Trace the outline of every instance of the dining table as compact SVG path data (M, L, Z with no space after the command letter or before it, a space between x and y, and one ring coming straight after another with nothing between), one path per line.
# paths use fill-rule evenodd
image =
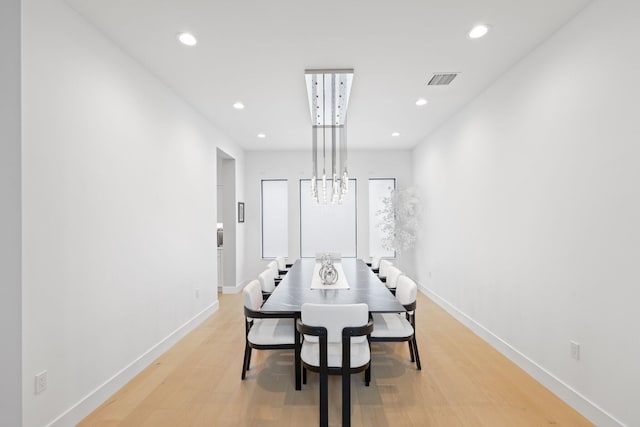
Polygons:
M395 297L386 286L361 259L351 258L344 258L333 262L339 273L338 283L334 285L319 285L318 273L320 266L320 261L313 258L303 258L296 261L285 275L282 280L261 307L261 312L277 315L299 317L303 303L330 304L348 304L363 303L367 304L370 313L396 313L406 311L404 307ZM295 337L295 390L301 390L300 365L300 337L296 332Z
M333 263L344 276L340 278L346 282L347 288L329 285L312 289L312 284L319 279L314 277L317 273L320 262L313 258L303 258L296 261L270 296L262 306L261 311L269 313L300 313L303 303L330 304L344 304L367 303L370 313L388 313L405 312L404 308L386 286L361 259L351 258L344 258Z

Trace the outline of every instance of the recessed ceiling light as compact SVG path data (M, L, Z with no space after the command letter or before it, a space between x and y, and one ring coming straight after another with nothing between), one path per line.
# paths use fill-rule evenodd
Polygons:
M266 138L266 134L264 133L259 133L258 132L257 137L262 139Z
M245 108L245 105L241 102L235 102L233 105L234 108L240 110Z
M193 34L186 32L182 32L184 33L179 33L177 36L178 40L183 44L187 46L193 46L197 44L197 40Z
M428 102L427 100L423 98L419 98L416 102L416 105L419 106L423 106L427 104Z
M390 135L393 137L397 137L400 136L400 133L398 132L394 132Z
M489 30L489 26L484 24L479 24L474 27L469 31L468 36L473 39L481 38L482 37L487 34Z

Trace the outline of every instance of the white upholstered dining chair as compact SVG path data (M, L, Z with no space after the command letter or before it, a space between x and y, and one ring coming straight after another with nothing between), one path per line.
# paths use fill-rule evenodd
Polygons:
M299 346L299 336L295 329L295 314L280 314L276 315L260 312L263 301L261 287L259 280L252 280L243 290L243 295L245 319L245 347L242 372L241 378L244 380L250 367L252 349L264 350L275 349L292 349L297 353ZM300 368L297 356L295 362L295 368L296 388L299 383Z
M367 336L371 333L373 324L369 319L369 312L367 304L316 304L304 303L301 308L301 317L297 322L297 329L303 336L300 353L303 369L303 383L306 383L306 370L308 369L319 373L320 403L320 426L328 426L328 374L342 374L342 426L350 426L351 401L350 394L350 374L365 371L365 385L369 385L371 376L370 365L370 348Z
M399 277L396 288L396 299L404 306L407 311L402 313L375 313L372 315L374 327L370 337L370 342L403 342L407 340L409 347L411 362L415 362L418 370L421 370L421 366L416 337L415 327L415 316L417 292L417 286L415 282L405 275Z

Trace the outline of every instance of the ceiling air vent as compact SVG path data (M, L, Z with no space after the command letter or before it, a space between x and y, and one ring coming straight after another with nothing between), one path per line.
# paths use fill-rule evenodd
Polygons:
M441 85L449 85L455 78L459 73L435 73L427 83L428 86Z

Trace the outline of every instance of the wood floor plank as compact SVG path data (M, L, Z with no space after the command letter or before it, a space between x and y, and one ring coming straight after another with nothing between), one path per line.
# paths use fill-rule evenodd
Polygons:
M407 343L374 343L372 347L373 368L371 386L365 387L362 374L352 375L352 425L357 426L431 426L435 427L478 426L496 427L533 426L592 426L592 424L423 295L418 295L417 336L423 370L418 372L410 361ZM308 382L300 392L294 389L293 352L289 350L269 351L253 351L250 371L244 381L240 379L244 341L242 295L220 295L220 310L163 355L82 421L79 426L111 427L116 426L190 427L195 426L299 426L316 425L318 421L318 381L316 373L309 373ZM329 384L329 425L341 425L341 378L331 376Z

